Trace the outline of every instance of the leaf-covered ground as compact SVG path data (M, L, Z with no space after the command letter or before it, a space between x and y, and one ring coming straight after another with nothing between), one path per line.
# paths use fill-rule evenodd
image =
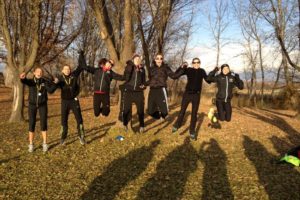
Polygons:
M221 129L214 129L208 126L209 121L206 114L210 106L203 100L200 106L197 129L199 134L197 141L190 141L188 137L188 128L190 117L190 108L188 108L185 125L175 134L171 133L172 125L176 119L180 106L175 104L170 107L170 114L166 121L155 121L146 116L146 132L142 134L131 132L125 133L122 129L115 126L118 113L118 106L113 106L109 117L94 118L92 107L92 97L80 99L83 114L87 145L81 146L76 135L75 117L71 114L69 121L70 130L66 146L59 146L60 114L60 99L56 96L51 98L49 105L48 135L50 148L49 153L43 154L41 147L41 135L37 132L35 139L36 150L32 153L27 153L27 122L11 124L7 123L10 107L9 95L8 90L0 90L0 108L0 199L144 199L168 199L172 200L179 199L191 200L196 199L300 199L300 170L285 164L279 164L273 163L280 155L292 147L300 144L300 122L290 117L295 113L291 111L240 109L234 108L232 122L221 124ZM124 135L125 141L119 141L115 140L116 135ZM134 114L133 123L134 131L138 126L137 119ZM40 130L38 121L36 130Z

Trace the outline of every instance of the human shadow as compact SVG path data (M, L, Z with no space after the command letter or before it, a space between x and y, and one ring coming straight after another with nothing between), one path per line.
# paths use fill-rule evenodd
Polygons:
M287 164L277 164L269 161L271 161L277 158L273 155L258 141L253 140L247 136L244 136L243 146L245 150L245 154L248 158L253 164L256 170L259 180L259 181L264 188L268 195L270 200L291 199L300 199L300 183L299 185L300 178L300 173L291 166Z
M202 197L203 200L210 199L234 199L234 197L230 185L227 173L227 157L225 153L221 148L218 143L215 139L210 139L210 142L203 142L201 145L199 155L201 160L204 165L204 169L202 185L203 186Z
M157 200L160 199L181 199L183 194L185 185L189 175L196 170L197 166L198 156L197 152L191 144L189 138L187 137L182 145L179 146L167 155L164 160L159 163L157 167L156 172L151 178L149 178L139 191L136 199L140 200L149 199Z
M109 200L114 199L116 195L120 192L120 190L124 187L131 181L137 178L147 167L149 163L153 157L155 148L157 147L160 142L159 140L155 140L148 146L144 146L140 148L134 150L130 152L126 155L113 161L108 165L103 173L99 176L94 179L89 186L89 190L82 194L81 199L88 199L95 200L102 199Z

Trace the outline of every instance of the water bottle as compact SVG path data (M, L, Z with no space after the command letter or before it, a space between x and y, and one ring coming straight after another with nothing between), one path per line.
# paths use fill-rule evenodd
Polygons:
M120 135L118 135L115 139L119 141L123 141L124 139L124 137Z

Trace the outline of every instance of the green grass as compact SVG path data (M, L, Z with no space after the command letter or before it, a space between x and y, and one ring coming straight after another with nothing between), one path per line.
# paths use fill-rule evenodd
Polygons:
M27 153L27 122L11 124L7 123L8 115L4 111L9 107L9 103L0 103L1 110L0 137L0 199L152 199L191 199L300 199L300 170L286 164L278 165L273 162L283 153L290 148L300 144L300 122L290 117L292 111L265 111L246 109L234 109L232 123L222 123L221 130L209 128L206 113L210 107L203 101L200 106L198 125L198 141L190 141L188 137L188 127L191 114L188 110L185 125L175 134L170 133L180 106L172 106L169 118L165 122L155 121L146 117L146 132L142 134L131 132L126 133L120 128L115 126L119 107L113 106L109 117L94 118L92 107L92 98L80 99L83 112L84 124L88 142L87 146L81 146L77 138L75 120L72 114L69 120L69 134L66 146L59 146L60 114L60 100L51 100L49 107L48 135L50 148L49 153L43 154L41 147L41 135L37 132L35 140L36 150L32 153ZM125 141L119 141L115 140L116 135L124 135ZM135 115L133 121L134 130L139 126ZM38 121L36 130L40 130Z

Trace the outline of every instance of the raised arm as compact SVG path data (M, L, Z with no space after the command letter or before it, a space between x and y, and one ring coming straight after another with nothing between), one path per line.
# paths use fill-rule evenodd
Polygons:
M125 68L124 74L124 78L126 82L129 82L131 78L132 73L134 69L132 64L130 63L132 61L127 62L127 64Z
M112 75L112 79L123 81L125 80L125 79L124 75L121 75L111 70Z
M26 75L27 74L23 73L21 75L20 73L20 78L22 83L29 86L34 86L35 84L33 80L32 79L28 79L27 80Z
M177 79L184 74L184 67L182 66L180 66L174 73L168 65L167 67L167 73L168 77L172 78L173 79Z
M210 83L213 82L217 82L216 74L219 70L218 66L217 68L216 66L215 69L209 73L205 80L207 80L205 81Z
M235 74L235 79L234 83L237 88L241 90L244 88L244 84L242 80L240 78L238 74Z
M51 94L55 92L55 91L58 87L58 85L54 84L56 83L49 80L45 80L44 78L45 82L45 87L47 91L47 92Z

